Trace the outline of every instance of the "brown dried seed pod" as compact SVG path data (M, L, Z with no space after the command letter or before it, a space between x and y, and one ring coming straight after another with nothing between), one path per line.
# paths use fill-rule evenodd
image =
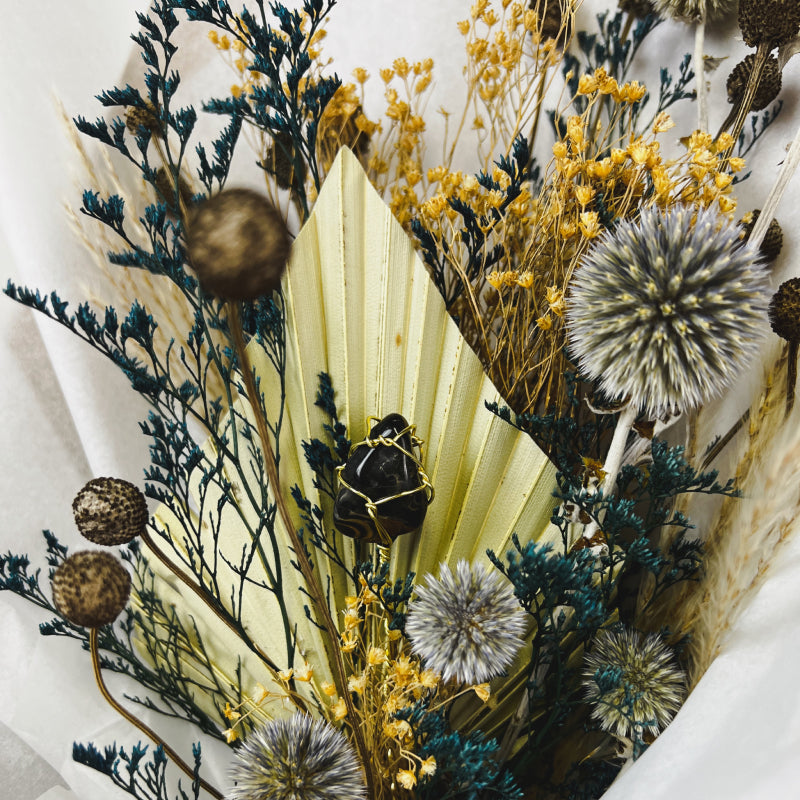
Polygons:
M164 167L159 167L156 172L155 181L155 187L159 193L161 199L165 204L170 214L174 216L180 216L180 204L185 208L190 205L192 197L192 191L188 183L182 176L178 175L178 187L179 199L177 208L175 202L175 186L174 179Z
M740 0L738 16L739 26L746 44L751 47L756 47L760 44L767 44L775 47L786 43L795 38L800 32L800 3L796 0Z
M96 628L113 622L125 608L130 594L131 580L127 571L119 559L104 551L80 551L67 558L55 571L52 582L53 601L58 611L73 624L91 628Z
M783 241L783 236L781 227L776 218L773 218L770 223L765 236L760 246L759 250L766 263L771 263L775 261L781 252ZM743 240L748 241L751 235L753 229L760 215L760 210L756 209L746 213L738 223L743 229Z
M564 47L572 33L572 16L568 13L572 6L569 0L530 0L528 7L536 12L539 22L539 30L543 39L555 39L557 46Z
M764 109L777 98L782 86L782 77L776 56L769 56L764 67L750 110L757 111ZM752 72L755 54L751 53L735 66L728 77L726 85L729 104L739 103L743 97Z
M771 299L768 310L769 321L773 331L782 338L790 342L796 343L800 342L800 278L796 277L783 282Z
M290 240L288 229L282 215L265 197L250 189L236 188L225 190L203 201L192 210L187 227L187 248L189 259L204 290L223 299L236 300L252 300L271 293L278 288L289 256Z
M144 533L149 517L146 502L143 494L135 485L122 479L101 477L89 481L74 498L72 506L75 522L81 534L91 542L106 546L113 546L129 542Z
M128 131L134 136L138 134L139 127L145 128L152 136L161 137L161 127L158 118L155 106L148 102L146 107L141 107L131 106L127 107L125 114L125 121Z
M273 143L268 150L264 161L264 165L268 172L274 176L279 187L283 189L297 189L305 183L307 168L301 157L296 165L293 157L294 151L293 139L290 133L280 132L273 138Z
M655 13L655 9L653 3L648 0L619 0L619 8L624 12L634 17L642 19Z

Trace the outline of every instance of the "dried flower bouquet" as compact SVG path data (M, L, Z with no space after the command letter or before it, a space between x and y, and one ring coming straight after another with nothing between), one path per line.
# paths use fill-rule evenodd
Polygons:
M143 738L134 747L76 742L72 757L136 798L600 797L621 770L647 750L717 655L725 632L780 545L790 541L799 500L790 483L774 501L776 480L765 456L790 474L796 445L797 278L777 285L770 272L783 238L772 216L797 160L795 144L761 212L741 207L749 167L780 111L781 78L800 36L797 5L779 0L741 0L737 21L751 54L729 73L727 119L708 121L715 107L690 55L665 64L649 93L636 68L647 47L669 27L694 37L695 54L737 13L730 3L624 3L594 19L577 2L481 0L452 20L466 47L464 110L446 109L437 135L428 106L436 88L434 59L395 59L373 79L359 66L343 81L325 54L325 31L342 9L331 0L235 8L215 0L154 0L133 38L144 62L143 76L97 96L110 115L73 124L112 155L101 170L80 145L93 181L74 220L81 236L103 259L104 298L78 306L9 281L5 294L59 323L112 362L151 407L140 426L150 443L150 464L140 481L97 476L74 493L74 525L92 547L45 533L49 581L17 547L0 559L0 586L45 611L42 633L82 643L101 695ZM786 343L752 409L715 442L707 433L708 404L735 383L763 346L769 326ZM181 95L181 53L200 41L215 64L233 69L230 89L201 101L214 133ZM712 468L722 453L737 478L719 480ZM462 155L471 136L477 155Z

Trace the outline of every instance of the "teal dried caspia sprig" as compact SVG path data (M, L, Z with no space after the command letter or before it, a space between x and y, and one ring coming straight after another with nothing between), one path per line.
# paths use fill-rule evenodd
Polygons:
M168 761L161 747L154 747L151 757L147 758L148 745L135 744L129 754L124 748L113 745L105 747L102 754L93 743L81 744L75 742L73 746L73 760L95 770L108 777L113 784L126 792L137 800L197 800L201 797L200 770L202 760L200 743L193 744L194 770L195 777L189 789L191 795L185 791L179 781L177 794L169 795L166 774Z
M448 722L446 710L431 708L431 699L423 697L416 703L398 711L396 717L410 723L414 742L414 751L423 759L434 757L437 768L432 775L422 776L414 789L415 800L438 800L451 794L454 789L460 790L458 796L470 800L488 797L498 800L521 800L523 795L511 771L503 768L499 759L499 746L495 740L484 735L479 731L468 734L452 729Z
M190 20L212 24L244 44L254 57L251 70L266 79L265 85L257 84L248 95L208 101L204 107L207 111L229 115L253 125L281 141L291 141L290 159L294 176L309 173L316 188L320 189L321 175L316 156L316 139L318 126L325 107L342 82L335 76L305 81L310 75L312 61L308 51L309 43L337 0L304 0L302 8L308 19L308 29L303 31L303 20L299 11L288 9L280 3L269 3L269 11L277 25L269 25L265 0L255 0L257 15L245 9L237 17L227 3L214 0L164 0L169 9L184 9ZM292 190L299 203L303 217L308 216L309 206L304 187L301 182L294 182ZM263 170L270 171L270 164L259 163Z

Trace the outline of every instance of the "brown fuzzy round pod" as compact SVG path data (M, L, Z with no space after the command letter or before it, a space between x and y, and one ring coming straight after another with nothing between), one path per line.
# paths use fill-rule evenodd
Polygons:
M740 0L738 16L739 26L746 44L751 47L756 47L760 44L768 44L774 47L784 44L796 37L800 31L800 3L796 0Z
M749 111L761 111L777 98L782 86L782 77L777 58L771 55L766 62ZM728 77L726 85L727 90L728 102L732 104L739 103L744 95L752 70L756 55L752 52L735 66Z
M771 299L768 310L769 320L773 331L779 336L787 341L796 343L800 342L800 278L796 277L783 282Z
M221 298L231 300L251 300L270 294L279 287L290 252L290 238L286 224L281 214L265 197L249 189L236 188L224 190L198 204L190 215L187 227L187 248L189 260L204 291Z
M759 250L766 263L771 263L775 261L781 252L783 243L783 236L782 229L776 218L772 218ZM760 210L756 209L744 215L742 219L738 223L744 231L743 240L748 241L755 225L760 215Z
M67 558L55 571L52 581L53 602L60 613L73 624L85 627L96 628L113 622L125 608L130 594L131 580L127 571L119 559L104 551L80 551Z
M112 546L126 543L141 535L145 530L149 516L144 495L135 485L122 479L102 477L89 481L74 498L72 506L75 522L81 534L91 542L106 546Z

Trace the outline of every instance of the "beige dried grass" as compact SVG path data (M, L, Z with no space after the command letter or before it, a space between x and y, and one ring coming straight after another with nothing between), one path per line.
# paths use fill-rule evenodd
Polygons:
M705 575L700 583L692 585L681 597L671 622L673 630L690 633L688 678L689 688L694 687L723 648L726 635L750 599L762 584L784 542L797 530L800 517L800 414L797 409L789 418L784 419L786 383L785 348L767 373L764 389L751 408L748 432L741 440L735 480L742 493L741 498L726 498L715 516L706 540Z

